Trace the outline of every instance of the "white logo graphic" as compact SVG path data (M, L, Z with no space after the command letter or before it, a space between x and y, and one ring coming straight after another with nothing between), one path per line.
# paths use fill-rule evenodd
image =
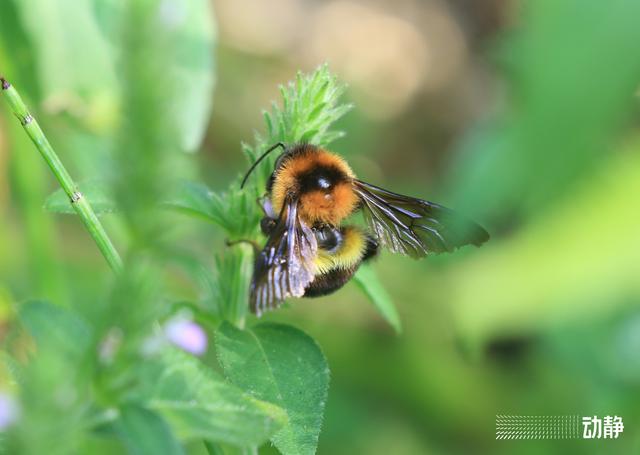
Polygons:
M595 416L589 416L581 417L577 415L543 416L539 415L496 415L496 439L617 439L624 429L622 417L608 415L602 418ZM579 429L582 422L582 431Z
M623 422L621 417L617 416L612 417L608 415L601 419L596 416L591 417L589 416L582 418L583 432L583 439L598 439L602 438L606 439L611 438L618 438L619 434L623 432L624 428Z

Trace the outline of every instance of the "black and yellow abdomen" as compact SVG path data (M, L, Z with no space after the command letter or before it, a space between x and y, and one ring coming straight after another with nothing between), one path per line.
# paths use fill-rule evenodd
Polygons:
M361 263L375 256L378 246L377 241L369 234L361 228L354 226L345 226L340 229L341 237L340 244L333 252L319 247L317 256L314 262L317 269L317 273L314 279L305 290L304 297L315 297L329 294L340 288L353 277Z

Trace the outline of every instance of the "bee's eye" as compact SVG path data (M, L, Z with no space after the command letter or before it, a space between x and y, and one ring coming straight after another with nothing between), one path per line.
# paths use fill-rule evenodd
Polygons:
M331 187L331 183L327 178L323 177L319 177L317 181L318 186L323 189L327 189Z
M333 189L337 183L340 183L341 177L334 169L321 166L315 166L305 172L298 174L297 176L300 186L301 191L318 191L327 193Z

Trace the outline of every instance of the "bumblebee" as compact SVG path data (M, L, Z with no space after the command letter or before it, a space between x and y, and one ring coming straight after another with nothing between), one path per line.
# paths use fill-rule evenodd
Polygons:
M260 224L262 232L268 237L266 244L256 257L250 291L250 309L259 316L266 310L276 308L287 297L314 297L332 293L349 281L362 263L375 257L381 245L393 252L419 258L434 253L450 252L469 243L478 246L488 240L489 234L477 224L438 204L398 194L359 180L343 158L325 149L309 144L299 144L288 147L278 142L253 163L242 182L241 189L253 170L261 160L278 147L283 149L267 182L265 197L260 201L264 214ZM357 211L363 212L366 228L343 223Z

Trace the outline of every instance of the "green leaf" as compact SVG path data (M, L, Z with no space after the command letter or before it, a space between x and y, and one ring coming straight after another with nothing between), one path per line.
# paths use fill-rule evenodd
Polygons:
M627 119L637 100L638 81L640 73L640 55L637 51L640 33L636 18L640 16L640 2L623 0L585 2L581 0L537 0L523 3L520 26L502 37L502 41L495 54L506 71L506 102L493 121L481 124L470 132L462 143L462 152L452 169L451 189L454 195L452 206L471 215L480 210L500 219L542 216L546 218L550 203L566 192L600 166L621 128L627 126Z
M315 454L329 383L329 371L326 360L316 342L303 332L290 326L275 324L261 324L246 330L240 330L225 322L218 330L216 340L219 359L226 375L232 382L257 398L276 404L285 410L288 416L288 424L270 439L283 454Z
M264 442L286 423L286 414L278 406L251 397L232 385L228 384L217 373L209 369L195 358L176 350L169 350L158 359L143 364L141 373L142 389L138 399L145 403L146 407L160 414L171 426L180 439L203 439L240 446L258 445Z
M167 88L165 101L169 112L180 136L182 149L189 151L196 150L199 146L209 121L215 80L214 55L216 34L214 17L210 0L192 0L188 1L172 0L156 0L150 11L158 21L156 29L163 36L145 41L145 54L153 53L159 56L170 56L172 64L166 66L163 79L172 83ZM95 16L100 28L109 40L117 44L122 44L120 32L130 12L128 2L121 0L93 0Z
M402 328L401 321L396 308L389 295L384 288L372 267L367 264L363 264L354 277L354 280L357 285L364 293L383 317L394 329L398 334L402 332Z
M38 75L35 62L36 58L32 38L26 29L19 15L19 7L16 0L3 1L2 13L0 17L0 51L3 61L3 73L12 79L20 82L21 92L28 99L34 100L39 99L39 90Z
M86 322L67 309L44 302L35 301L18 305L18 317L22 324L35 340L37 350L22 371L20 386L20 421L16 428L15 438L10 438L10 453L45 453L56 454L79 453L77 447L86 429L85 425L89 409L91 395L87 381L91 377L93 361L87 361L92 339L91 330Z
M225 455L224 449L220 446L217 444L213 443L209 441L204 441L204 445L206 450L209 455Z
M174 195L162 205L175 209L190 215L208 220L217 224L222 224L222 215L219 209L220 203L217 199L216 195L204 184L197 182L182 182L178 187Z
M623 147L612 150L612 159L586 181L560 202L554 210L548 209L544 218L515 232L497 248L483 250L452 270L449 280L456 283L456 291L451 300L451 307L461 334L473 345L480 346L507 333L534 333L567 323L574 323L578 313L580 318L598 320L629 305L629 296L640 295L640 285L636 265L640 258L640 238L637 233L640 222L640 211L628 209L637 205L637 196L640 192L640 140L636 139ZM594 238L599 239L597 248L593 247Z
M214 27L215 23L211 0L191 0L186 2L182 1L173 1L174 9L184 8L183 12L170 11L172 15L184 14L181 24L175 25L174 38L180 65L174 67L176 82L180 87L173 100L173 115L181 133L183 148L188 151L197 150L205 134L211 112L215 79L214 56L216 34ZM169 27L174 27L170 22Z
M45 101L60 111L64 111L86 124L108 123L105 119L105 110L113 109L117 88L115 71L108 44L104 40L96 26L90 0L52 2L51 0L21 0L16 3L19 17L34 46L36 66L38 70L39 84Z
M121 408L120 417L113 425L114 430L127 448L130 455L180 455L184 454L182 447L173 435L171 429L163 419L155 413L136 405L127 405Z
M213 223L224 229L232 239L243 238L254 238L257 232L261 215L253 193L241 190L235 184L225 193L219 194L212 191L204 184L196 182L185 181L177 185L174 196L162 204L166 207L171 208L192 216L204 219Z
M39 349L47 349L54 350L73 357L78 357L87 349L91 340L91 330L87 323L69 310L46 302L34 301L23 304L19 307L19 318L29 332L35 339Z
M209 455L257 455L259 452L257 446L237 447L228 445L216 444L212 443L209 441L205 441L204 445L206 450Z
M108 183L104 182L93 181L80 184L80 190L84 197L87 198L91 205L97 215L116 212L117 208L116 204L111 194ZM45 210L56 213L71 214L76 214L67 195L62 189L58 189L47 198L44 205Z

